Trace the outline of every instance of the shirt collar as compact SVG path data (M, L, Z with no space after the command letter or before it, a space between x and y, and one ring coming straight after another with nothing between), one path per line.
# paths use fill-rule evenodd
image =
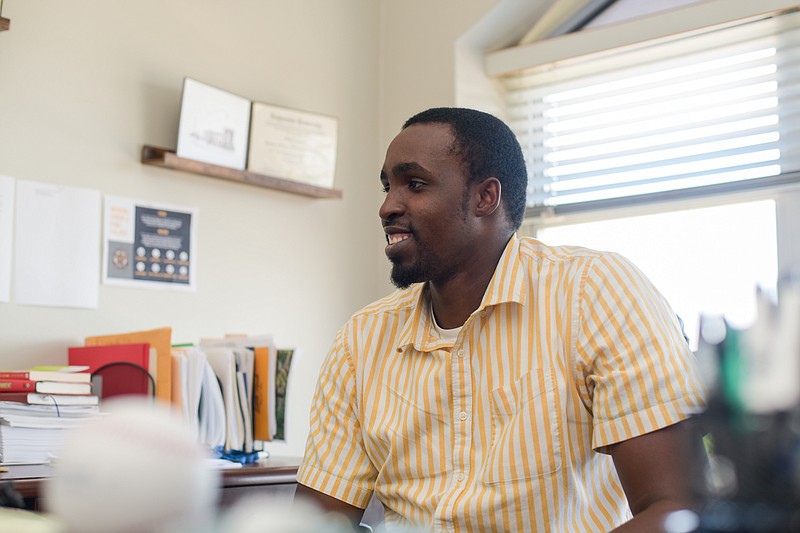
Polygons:
M509 240L492 277L477 312L494 305L511 302L520 304L524 303L527 290L527 277L520 259L520 241L515 232Z
M519 259L519 248L520 242L515 232L508 242L491 279L479 307L474 313L482 311L488 307L504 303L524 303L525 297L526 277ZM397 351L402 352L408 345L413 345L414 349L421 352L427 352L446 347L452 347L453 343L431 335L432 319L430 311L430 299L428 282L412 286L409 290L416 291L416 298L408 299L412 303L411 314L405 323L398 337Z

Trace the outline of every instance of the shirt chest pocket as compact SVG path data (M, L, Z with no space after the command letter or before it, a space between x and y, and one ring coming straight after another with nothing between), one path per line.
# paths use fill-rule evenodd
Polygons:
M554 378L548 368L538 368L509 385L491 391L492 437L484 473L484 481L489 484L498 484L545 476L560 469L562 463L561 422Z

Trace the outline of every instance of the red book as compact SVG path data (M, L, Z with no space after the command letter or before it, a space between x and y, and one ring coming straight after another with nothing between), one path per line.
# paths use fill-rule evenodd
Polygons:
M88 382L66 382L54 381L16 380L0 379L0 392L36 392L46 394L91 394L91 384Z
M69 395L43 394L31 392L0 392L0 401L7 401L37 405L51 405L55 406L78 405L98 405L98 397L94 395Z
M12 380L4 379L0 379L0 392L31 392L35 391L34 384L35 386L35 381L24 379L16 379Z
M78 382L89 383L92 375L88 372L66 372L46 370L19 370L17 371L0 371L0 380L20 380L43 381Z
M153 395L153 389L151 378L150 347L149 343L123 344L68 347L68 360L70 365L87 365L92 376L92 381L95 386L94 392L101 398L125 395Z

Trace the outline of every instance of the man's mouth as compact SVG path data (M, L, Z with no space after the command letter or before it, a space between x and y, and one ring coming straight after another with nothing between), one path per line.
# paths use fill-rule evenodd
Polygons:
M411 237L411 233L396 233L392 234L387 234L386 236L388 245L392 245L403 241Z

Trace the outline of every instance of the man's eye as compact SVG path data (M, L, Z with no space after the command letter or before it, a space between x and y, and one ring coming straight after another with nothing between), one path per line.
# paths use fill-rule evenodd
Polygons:
M415 190L421 188L424 184L425 183L419 180L411 180L409 183L409 187L411 190Z

